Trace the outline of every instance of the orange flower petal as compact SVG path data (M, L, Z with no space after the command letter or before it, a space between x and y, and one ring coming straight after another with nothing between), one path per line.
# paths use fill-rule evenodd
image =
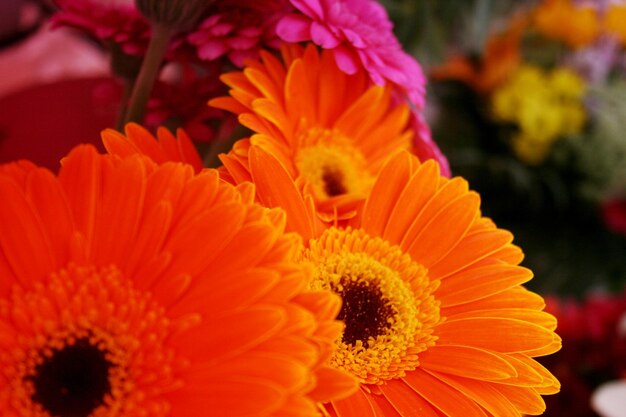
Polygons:
M448 375L438 374L437 377L452 387L456 389L475 401L487 411L494 416L503 417L521 417L521 415L511 403L494 385L470 379Z
M438 343L445 344L462 344L504 353L513 353L533 350L551 344L553 336L552 332L536 324L515 319L490 317L488 318L472 318L447 321L438 326L436 333L439 337ZM507 337L494 338L499 334L507 334Z
M350 417L354 416L365 417L376 417L373 409L364 393L360 390L357 390L353 395L344 400L338 400L331 402L332 406L338 417Z
M380 389L384 396L397 411L401 416L406 417L410 416L417 417L439 417L440 415L433 407L432 403L420 395L416 395L414 390L403 381L393 380L380 387Z
M481 380L500 380L509 378L517 375L516 369L506 360L501 357L486 350L469 346L455 345L447 345L437 344L420 355L420 362L422 367L427 370Z
M514 287L526 282L532 278L532 272L525 268L513 265L499 264L493 265L486 265L468 269L461 271L442 280L438 293L442 300L442 307L449 307L474 301L479 300Z
M445 415L449 417L463 416L468 417L486 417L485 412L465 395L436 377L420 369L417 369L413 372L408 372L403 381L409 386Z

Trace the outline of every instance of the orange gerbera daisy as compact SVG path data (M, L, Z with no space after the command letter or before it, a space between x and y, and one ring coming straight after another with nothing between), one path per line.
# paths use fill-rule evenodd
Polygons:
M124 127L125 135L113 129L106 129L101 133L103 144L109 153L124 157L135 154L142 154L147 156L158 164L170 161L187 163L191 165L196 173L202 169L203 165L201 158L196 149L193 143L183 129L178 129L176 133L176 138L166 127L158 127L156 138L145 128L135 123L129 123Z
M505 417L542 414L545 407L541 395L559 391L559 382L533 358L555 352L560 348L560 339L555 333L556 319L545 311L542 298L520 286L532 278L532 272L518 265L523 256L521 250L512 244L512 234L498 228L479 212L480 199L461 178L450 179L440 176L438 165L432 161L421 163L406 152L392 157L381 171L363 208L346 228L331 227L309 241L303 257L315 267L311 288L332 290L344 301L339 316L346 324L343 334L336 340L337 350L331 358L331 366L351 372L360 382L360 390L349 398L330 402L326 407L331 416L388 417L398 416Z
M335 218L344 219L354 216L357 208L369 191L375 176L388 156L402 149L410 149L413 132L408 128L410 109L406 104L394 105L390 87L370 86L368 75L363 70L349 76L339 69L331 52L325 50L320 54L313 44L304 49L296 45L282 47L283 63L268 53L262 53L262 62L253 62L243 71L223 75L222 80L231 87L231 96L211 100L209 104L238 114L241 123L256 132L251 138L239 141L227 155L222 155L221 159L228 173L225 177L237 183L252 179L247 152L251 144L268 151L276 158L279 164L313 200L320 217L327 222Z
M319 412L315 402L353 392L351 378L324 365L332 351L332 342L343 326L334 319L340 307L339 298L324 292L302 291L309 279L305 269L293 260L294 250L301 244L298 235L284 233L284 212L254 205L252 187L234 187L219 180L216 170L206 170L195 176L189 164L169 163L158 166L139 154L126 158L98 155L92 147L80 146L64 159L58 177L27 162L0 166L0 193L5 200L0 209L0 409L3 416L41 417L168 416L315 416Z

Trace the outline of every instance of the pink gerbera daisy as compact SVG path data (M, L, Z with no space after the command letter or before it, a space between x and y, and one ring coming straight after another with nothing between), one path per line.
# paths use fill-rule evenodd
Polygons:
M228 0L216 3L214 12L200 24L198 28L187 36L187 41L197 48L198 57L203 60L211 61L226 55L235 66L242 67L247 59L258 59L260 49L267 47L277 49L282 42L276 34L276 23L284 16L293 10L287 0L257 0L253 1L239 0Z
M277 33L284 41L291 42L311 41L325 49L332 49L338 66L346 73L353 75L361 65L368 71L373 82L380 86L390 82L400 87L408 96L412 102L420 108L424 106L425 78L419 65L413 57L406 53L392 31L393 26L383 6L373 0L288 0L298 11L282 18L277 27Z
M59 9L52 19L55 25L69 26L83 31L100 40L113 42L119 45L125 53L133 55L143 54L147 47L150 36L150 24L141 14L131 2L123 1L100 2L91 0L55 0Z

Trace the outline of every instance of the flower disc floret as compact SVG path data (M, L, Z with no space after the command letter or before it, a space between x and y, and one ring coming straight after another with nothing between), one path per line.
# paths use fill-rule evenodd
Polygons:
M429 281L426 268L414 262L398 246L393 246L379 238L372 238L360 230L330 228L318 239L312 241L305 255L306 259L315 265L312 288L330 290L342 297L343 306L338 318L344 320L346 326L342 335L336 342L338 349L331 359L333 367L349 371L365 384L381 384L390 379L403 377L407 372L415 369L419 364L419 354L434 344L436 339L432 334L434 326L439 322L439 310L438 303L432 294L438 283Z
M14 344L0 347L0 377L6 381L7 395L0 396L0 404L5 411L10 406L24 416L45 416L72 417L79 416L102 417L122 416L142 409L154 416L167 416L170 409L169 405L161 396L179 385L177 374L188 362L166 346L166 339L176 331L176 322L165 317L165 312L148 293L137 292L115 267L101 268L71 266L51 275L49 283L35 285L32 291L13 286L11 298L0 301L0 319Z

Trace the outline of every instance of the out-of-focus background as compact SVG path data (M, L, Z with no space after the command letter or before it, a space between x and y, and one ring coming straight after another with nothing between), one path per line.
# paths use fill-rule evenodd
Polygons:
M626 416L626 388L596 391L608 381L626 379L626 163L626 1L597 0L480 0L466 1L416 0L384 0L403 45L422 63L429 77L426 113L435 139L449 160L453 173L468 178L471 187L481 193L483 211L501 226L514 232L516 242L527 254L523 264L531 268L536 276L527 286L547 297L548 307L559 319L558 333L563 337L563 350L541 361L562 381L562 393L546 398L548 416ZM614 408L603 408L606 399Z
M112 125L115 121L117 105L113 98L116 94L117 85L112 82L109 70L109 58L97 44L74 30L66 28L53 29L48 19L55 9L51 0L1 0L0 5L0 162L6 162L21 158L28 158L39 164L54 168L58 166L58 160L77 142L98 143L99 133L103 127Z
M523 264L536 272L528 286L546 297L549 311L557 315L564 348L543 362L563 382L562 394L548 397L548 416L597 416L591 405L591 394L603 383L626 378L626 99L626 1L611 0L381 0L395 24L395 32L405 49L418 59L428 77L426 115L433 137L449 160L453 174L464 176L483 198L483 211L501 227L511 230L526 254ZM111 75L111 53L95 38L68 26L50 24L56 7L51 0L1 0L0 5L0 164L24 157L56 170L59 159L77 142L99 143L99 131L115 124L124 87ZM152 123L162 123L173 109L186 109L185 96L172 92L153 105ZM205 114L186 126L207 142L213 134L203 121L220 115ZM214 86L206 86L206 94L212 94ZM204 96L199 105L207 111Z

